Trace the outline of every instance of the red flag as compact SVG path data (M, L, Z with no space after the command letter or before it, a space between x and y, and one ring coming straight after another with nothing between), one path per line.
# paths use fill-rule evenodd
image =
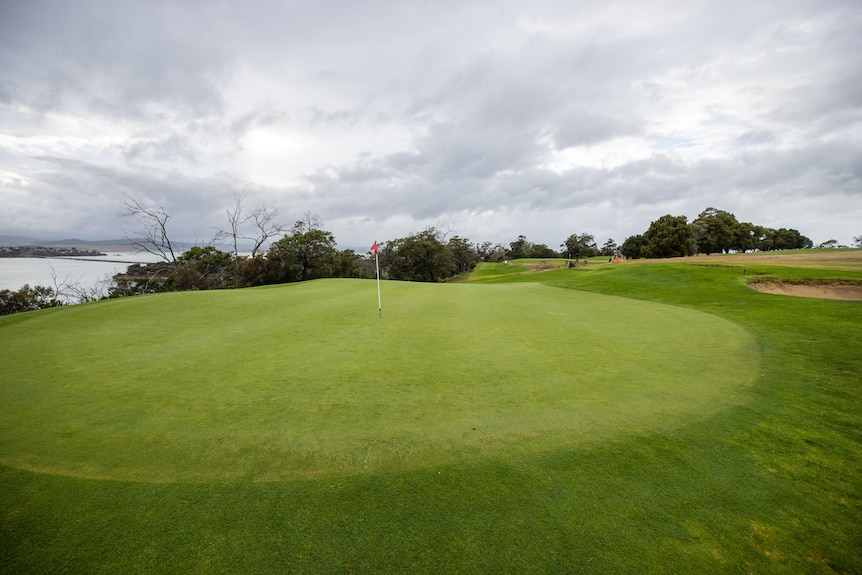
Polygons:
M377 242L375 241L371 247L371 251L376 257L378 254L379 250Z

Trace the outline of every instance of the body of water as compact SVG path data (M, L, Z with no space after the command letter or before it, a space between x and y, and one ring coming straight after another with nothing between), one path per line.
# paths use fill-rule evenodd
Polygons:
M26 284L33 286L40 285L54 288L62 284L75 285L88 292L94 289L104 287L105 293L113 275L124 271L133 263L153 263L161 260L151 254L131 252L105 252L106 256L83 258L0 258L0 290L7 289L16 291Z

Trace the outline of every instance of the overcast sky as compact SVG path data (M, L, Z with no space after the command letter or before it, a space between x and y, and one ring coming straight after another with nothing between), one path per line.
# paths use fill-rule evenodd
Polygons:
M136 232L136 223L120 216L124 195L170 213L169 230L174 239L206 242L227 222L225 211L240 192L247 208L275 207L283 224L316 213L341 246L365 246L437 225L474 241L511 242L520 235L556 249L572 233L593 233L599 244L643 232L664 213L694 218L708 206L733 212L739 220L772 227L793 227L817 243L832 239L848 244L862 232L862 4L857 0L694 0L618 2L611 0L452 1L338 0L290 1L174 1L30 0L0 2L0 234L45 238L113 239Z

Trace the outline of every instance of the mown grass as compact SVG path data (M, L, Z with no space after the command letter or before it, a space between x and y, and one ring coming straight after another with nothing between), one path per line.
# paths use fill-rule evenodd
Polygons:
M384 319L375 318L373 286L344 306L324 303L326 290L341 294L338 281L253 291L245 304L215 305L231 292L188 294L188 300L152 299L173 309L161 316L99 304L1 322L3 417L18 417L0 435L5 466L0 468L0 563L7 572L423 572L502 573L859 572L862 432L858 374L862 372L860 304L770 296L749 290L740 269L671 263L510 275L503 286L384 284ZM9 363L25 352L48 373L63 369L97 392L119 393L104 377L86 379L99 355L79 342L98 328L74 332L90 314L105 314L97 322L118 353L129 337L137 350L169 325L179 339L201 340L203 345L155 347L135 391L104 404L122 412L124 401L142 406L142 389L181 389L191 372L219 389L215 397L198 393L202 417L229 398L245 405L228 438L249 448L241 458L216 450L191 463L165 457L166 477L157 478L126 426L112 425L134 468L80 442L75 448L90 464L80 468L55 445L68 439L40 430L60 425L34 411L19 417L24 406L35 401L61 419L60 380L12 379L37 367ZM340 397L362 409L330 410L309 428L310 448L299 464L276 464L258 455L295 427L266 414L266 405L300 410L277 393L286 385L318 407ZM385 362L396 363L370 394L342 385L327 393L328 370L313 365L335 349L340 371L371 356L380 364L350 375L372 383ZM231 372L246 381L279 380L245 401L217 375L239 356L261 360ZM32 346L49 330L77 351L10 346L31 328ZM370 298L366 319L352 323L344 311ZM47 470L13 458L23 452L38 453ZM303 305L283 314L284 298L299 291ZM164 395L151 403L153 412L177 410ZM218 418L185 431L200 433L225 424ZM302 386L286 375L318 369ZM356 455L364 449L377 454L368 470ZM115 328L130 315L153 324ZM190 328L192 322L223 327L206 334ZM64 425L96 415L81 407ZM316 329L331 322L341 326L344 336ZM577 374L593 374L577 387L566 387ZM209 438L204 434L185 445L192 452ZM568 401L560 389L577 392L581 401ZM469 393L446 378L472 383ZM386 436L389 448L366 440ZM29 427L32 443L14 427ZM797 276L805 271L763 270ZM151 306L144 297L129 306ZM414 411L422 422L411 428Z
M520 265L512 264L501 262L495 263L483 263L478 266L468 274L469 279L474 279L494 277L504 275L522 273L524 272L524 267Z
M6 328L6 384L2 390L0 462L17 467L85 477L163 481L244 478L254 480L415 466L451 458L496 456L500 450L556 448L558 442L593 441L638 426L651 428L705 413L704 405L720 404L750 383L757 353L747 332L726 321L683 309L614 301L603 295L564 293L539 285L470 286L388 283L386 318L369 316L374 284L366 281L326 281L269 289L171 294L163 297L127 299L37 316ZM704 349L680 358L678 352L692 335L704 339ZM746 375L735 381L723 378L727 365ZM31 350L52 349L34 363ZM702 374L695 383L688 376L694 369Z

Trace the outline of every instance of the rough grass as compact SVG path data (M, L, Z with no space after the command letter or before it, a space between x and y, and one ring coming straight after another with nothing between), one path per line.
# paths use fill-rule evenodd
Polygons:
M862 249L806 249L804 250L791 250L775 252L762 252L743 254L724 254L700 255L683 259L687 261L693 261L701 263L710 262L723 262L741 265L770 265L793 269L806 268L814 268L824 270L832 269L847 272L862 272Z
M40 452L47 469L0 466L0 564L5 572L345 573L440 572L480 573L661 572L853 573L862 565L859 525L862 521L862 410L858 373L862 373L860 303L774 297L748 289L740 268L664 263L512 275L505 285L421 286L384 285L384 319L378 320L373 286L356 296L374 333L348 320L339 305L323 305L325 290L340 294L338 281L251 291L247 304L215 305L230 292L87 306L9 318L0 323L3 422L35 401L52 408L51 416L20 418L0 434L3 457ZM412 373L417 402L399 403L394 385L370 401L344 386L331 396L363 401L363 409L343 412L363 434L375 426L391 434L382 413L362 413L377 405L400 421L398 433L409 432L409 405L428 414L411 453L370 446L379 456L366 471L353 456L330 467L333 453L354 454L362 444L331 410L317 422L316 432L343 447L310 451L305 470L328 461L318 474L280 467L269 481L265 459L218 480L210 474L239 462L216 450L194 464L199 480L177 478L182 462L163 459L169 472L161 483L148 470L146 480L104 480L101 473L130 474L134 469L108 466L97 449L78 448L100 473L66 476L51 473L74 462L50 446L68 440L50 429L61 405L49 396L64 393L62 377L33 377L42 363L47 373L62 370L100 391L116 392L110 378L84 376L100 356L80 341L96 335L110 340L109 353L120 353L127 341L152 341L167 325L182 339L201 338L208 345L158 348L129 401L141 405L147 380L158 390L167 388L159 379L171 373L181 387L191 373L218 387L218 394L197 394L208 407L238 399L217 375L232 347L242 346L242 356L262 361L233 372L241 378L278 374L283 382L335 346L342 360L365 361L352 342L357 335L365 351L393 362L408 355L389 375L403 381ZM267 433L278 421L265 415L269 402L291 410L294 403L261 393L260 401L246 401L245 427L236 424L230 437ZM543 393L567 384L562 374L595 373L591 391L600 401L572 401L555 410L565 393L545 402ZM500 403L476 390L466 394L446 381L447 372L485 385L522 386ZM687 401L663 389L660 367L693 359L674 391L694 392ZM284 301L298 292L313 309L280 314ZM725 361L715 394L696 384ZM494 340L478 354L458 353L465 340ZM293 326L314 344L291 356ZM554 415L590 407L586 425ZM616 386L615 360L623 371L638 371L630 385ZM725 354L722 339L709 336L726 329L738 351ZM213 333L197 332L180 319L222 326ZM149 467L139 446L132 440L120 447ZM458 416L483 414L494 434ZM343 326L343 339L317 330L331 322ZM111 432L122 435L137 424L116 419ZM654 364L625 364L632 356L647 361L652 352L665 359ZM804 269L763 270L770 275L805 276ZM123 320L131 316L154 322L144 331ZM515 429L539 429L539 434L506 435L506 421ZM105 423L128 407L112 402ZM439 405L446 424L435 428L433 411ZM62 338L63 347L37 347L53 337ZM30 346L9 347L30 330ZM171 311L138 313L156 302ZM566 342L562 353L547 353L558 339ZM175 409L163 401L153 403L153 412ZM756 363L747 358L753 341L759 354ZM392 446L411 445L402 436L393 437ZM316 393L329 381L305 384ZM195 431L223 424L218 417ZM237 336L229 335L234 321L242 328ZM448 390L440 397L421 387ZM263 343L272 332L279 346ZM268 446L251 442L251 453ZM186 445L194 452L200 437ZM14 435L21 425L31 433Z

